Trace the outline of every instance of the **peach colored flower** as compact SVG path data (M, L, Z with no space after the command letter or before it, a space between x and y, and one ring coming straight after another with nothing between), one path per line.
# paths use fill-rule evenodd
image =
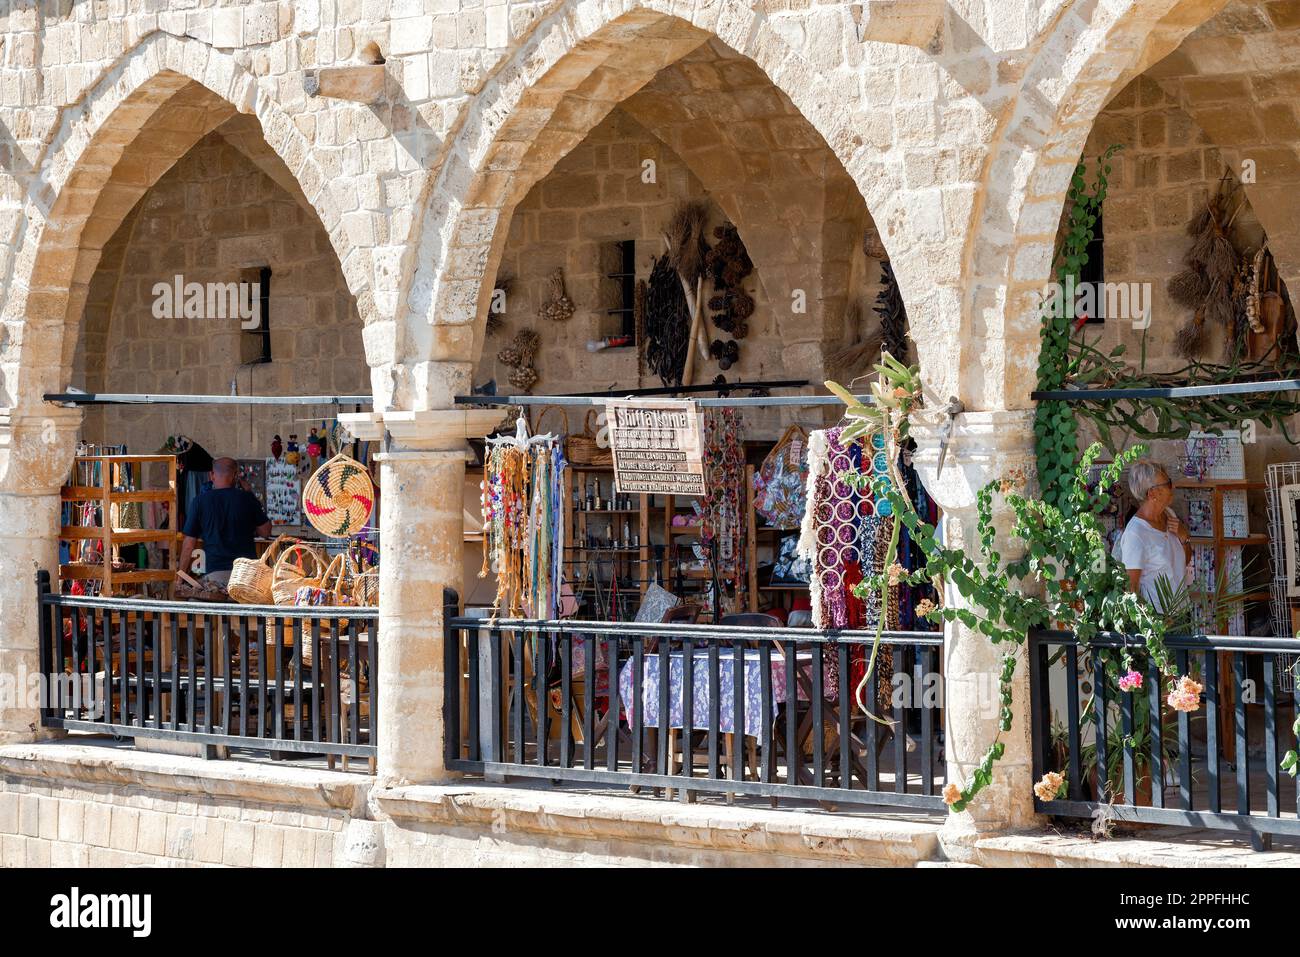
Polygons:
M1058 772L1047 772L1033 788L1035 795L1042 801L1051 801L1055 799L1064 781L1063 775Z
M935 603L929 599L921 599L916 605L914 610L917 617L923 617L934 611L936 607Z
M943 798L946 805L951 806L958 802L961 798L961 789L954 783L949 782L943 789Z
M1168 693L1166 700L1168 705L1177 711L1190 713L1198 710L1200 703L1200 696L1203 690L1203 686L1188 675L1184 675L1179 678L1178 684Z
M886 570L890 586L897 586L900 582L908 573L906 569L899 563L895 562L889 566Z

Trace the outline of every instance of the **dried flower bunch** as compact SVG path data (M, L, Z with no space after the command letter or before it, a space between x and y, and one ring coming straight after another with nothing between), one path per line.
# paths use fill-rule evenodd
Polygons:
M551 294L550 299L542 305L538 314L540 319L557 322L566 321L572 317L575 311L574 303L567 295L564 284L564 277L562 268L558 268L550 275Z
M523 329L518 332L511 344L500 350L497 355L498 362L513 367L507 378L511 385L524 391L529 390L537 382L539 377L533 364L540 344L540 336L534 329Z
M1245 205L1245 200L1237 198L1238 185L1230 175L1225 173L1217 192L1207 200L1206 207L1187 224L1187 232L1193 241L1184 259L1186 268L1168 281L1166 290L1175 302L1193 311L1192 316L1178 333L1176 343L1179 353L1189 359L1201 354L1209 339L1211 328L1226 332L1225 349L1229 358L1237 351L1240 339L1238 302L1242 278L1241 272L1242 258L1230 239L1229 231L1236 216Z
M722 332L730 333L734 338L725 344L716 339L709 353L719 362L720 368L726 370L739 360L739 348L736 340L743 339L748 333L747 321L755 311L754 300L740 283L753 271L753 264L735 226L729 222L715 228L714 234L719 242L705 256L705 265L713 280L716 293L707 301L713 324Z
M514 280L513 275L505 274L497 277L493 289L493 300L489 307L486 320L486 334L490 336L498 334L505 329L505 310L497 311L495 307L498 294L502 299L502 303L506 301Z

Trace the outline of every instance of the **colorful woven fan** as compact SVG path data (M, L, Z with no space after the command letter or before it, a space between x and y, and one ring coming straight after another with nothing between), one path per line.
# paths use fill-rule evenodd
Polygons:
M303 493L303 507L312 526L325 535L342 538L357 534L364 528L373 508L374 489L366 468L358 462L343 454L338 454L322 465L306 483Z

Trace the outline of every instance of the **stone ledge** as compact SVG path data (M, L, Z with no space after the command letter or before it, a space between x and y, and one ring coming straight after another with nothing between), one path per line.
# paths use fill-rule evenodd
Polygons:
M987 837L976 840L972 846L977 865L992 867L1139 867L1199 868L1212 867L1257 868L1300 868L1300 851L1257 852L1241 840L1210 832L1161 828L1150 836L1115 838L1094 841L1087 837L1043 832L1028 832Z
M834 817L796 811L690 805L639 798L565 792L545 792L508 787L416 785L373 789L370 801L376 817L387 817L399 826L415 824L480 828L504 827L507 831L592 840L631 839L680 847L764 853L862 865L912 866L941 857L939 838L942 822L856 817Z
M364 816L371 778L332 772L229 760L209 761L199 758L66 743L0 745L0 776L52 783L74 782L96 786L129 787L228 800L290 805L330 811L345 811L355 818Z

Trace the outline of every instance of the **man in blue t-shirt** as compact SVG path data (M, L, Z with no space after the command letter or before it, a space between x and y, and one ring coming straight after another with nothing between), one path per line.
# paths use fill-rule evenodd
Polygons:
M228 582L234 558L256 558L255 536L269 536L272 526L256 496L237 486L238 466L232 458L221 458L214 461L211 475L213 488L195 498L190 507L183 530L184 535L178 568L188 573L193 549L201 538L205 560L204 581L225 586Z

